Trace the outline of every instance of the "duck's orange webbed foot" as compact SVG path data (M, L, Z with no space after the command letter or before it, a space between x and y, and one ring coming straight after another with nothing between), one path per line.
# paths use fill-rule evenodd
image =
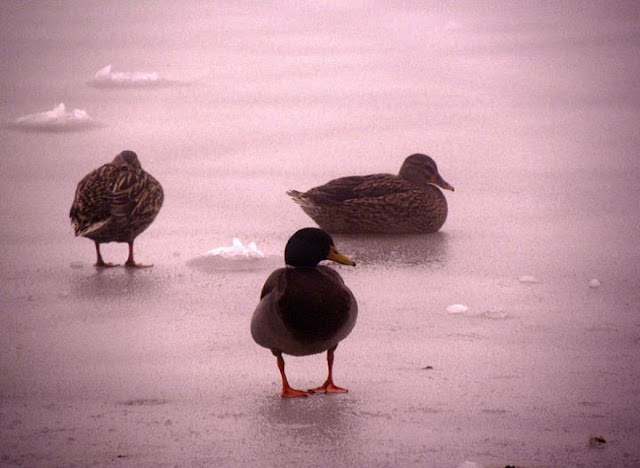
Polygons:
M283 398L289 398L306 397L313 393L312 391L307 391L294 389L290 387L287 387L282 389L281 396Z
M322 393L326 394L337 393L348 393L348 389L337 386L332 382L326 381L322 386L309 390L310 393Z

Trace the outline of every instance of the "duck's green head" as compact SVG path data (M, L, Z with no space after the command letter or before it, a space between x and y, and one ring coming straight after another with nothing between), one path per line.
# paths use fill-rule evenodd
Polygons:
M285 263L290 266L297 267L314 267L320 262L324 260L328 260L347 265L355 266L355 262L346 256L342 254L335 248L333 240L329 234L323 230L316 228L304 228L299 230L289 239L285 248Z
M126 164L135 168L141 168L141 165L138 159L137 155L134 151L126 150L120 153L116 156L112 162L112 164L117 165L117 166Z
M448 190L454 191L454 187L445 181L440 175L435 161L430 157L424 154L414 154L406 158L399 172L399 177L414 183L419 186L427 184L432 184Z

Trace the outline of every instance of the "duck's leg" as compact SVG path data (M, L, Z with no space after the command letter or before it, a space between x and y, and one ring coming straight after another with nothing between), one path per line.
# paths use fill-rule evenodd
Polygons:
M327 351L328 375L326 380L323 385L314 389L308 391L311 392L326 393L346 393L349 391L347 389L337 386L333 383L332 370L334 359L334 352L337 347L337 345Z
M285 372L285 364L281 352L277 351L273 351L277 358L278 367L281 375L282 381L282 387L281 398L288 398L308 396L308 394L311 392L299 390L291 388L288 382Z
M134 260L133 247L134 241L132 240L128 242L129 252L128 258L125 264L126 267L137 268L146 268L154 266L152 265L137 264Z
M100 246L99 242L95 241L94 241L96 249L97 259L97 260L95 264L96 267L102 267L106 268L118 266L117 264L107 263L103 261L100 250Z

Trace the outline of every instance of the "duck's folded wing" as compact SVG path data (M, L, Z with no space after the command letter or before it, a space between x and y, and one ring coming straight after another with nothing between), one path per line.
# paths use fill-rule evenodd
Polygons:
M415 189L412 185L405 180L390 174L380 174L367 177L356 187L354 188L355 198L372 198L403 193Z
M163 202L163 192L161 186L155 179L145 172L141 170L132 170L129 168L121 168L118 173L117 178L110 196L110 209L111 215L117 218L130 217L143 217L156 214Z
M77 234L85 230L90 226L106 219L110 216L109 202L113 185L116 179L116 169L113 165L107 164L87 174L78 184L70 211L70 217L74 228Z
M265 296L273 291L279 286L283 289L284 287L283 281L285 281L284 269L280 268L272 272L265 282L261 291L260 299L264 298Z
M342 203L349 200L382 196L406 191L409 188L407 182L397 177L390 174L374 174L366 176L351 176L332 180L326 184L312 189L305 193L304 197L318 204L335 204Z

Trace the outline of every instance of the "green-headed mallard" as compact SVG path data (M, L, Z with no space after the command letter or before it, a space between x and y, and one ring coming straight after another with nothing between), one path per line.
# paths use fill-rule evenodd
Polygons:
M289 240L285 249L285 259L286 267L275 270L267 279L262 289L260 301L254 312L251 323L252 337L257 344L271 350L276 357L282 380L282 398L296 397L318 392L329 393L344 393L348 390L334 385L332 374L334 352L339 342L349 335L355 324L357 316L357 305L355 297L337 272L330 267L317 264L324 259L348 265L356 265L352 260L338 252L330 235L318 228L305 228L296 232ZM318 354L327 350L328 376L324 384L315 389L303 391L290 388L285 374L283 353L295 356Z
M129 247L129 255L125 265L129 267L143 267L148 266L135 263L133 252L134 239L151 224L160 210L164 198L163 189L156 179L143 170L135 152L131 151L123 151L110 162L87 174L78 184L70 212L70 216L75 235L89 238L95 242L97 257L96 267L109 267L114 265L103 261L100 251L100 244L111 242L127 242Z
M287 192L320 227L331 233L387 233L396 234L436 232L444 223L447 217L448 209L446 199L438 187L449 190L455 189L440 176L434 160L425 154L413 154L405 159L398 175L388 174L378 174L344 177L332 180L324 185L313 188L303 193L293 190Z

